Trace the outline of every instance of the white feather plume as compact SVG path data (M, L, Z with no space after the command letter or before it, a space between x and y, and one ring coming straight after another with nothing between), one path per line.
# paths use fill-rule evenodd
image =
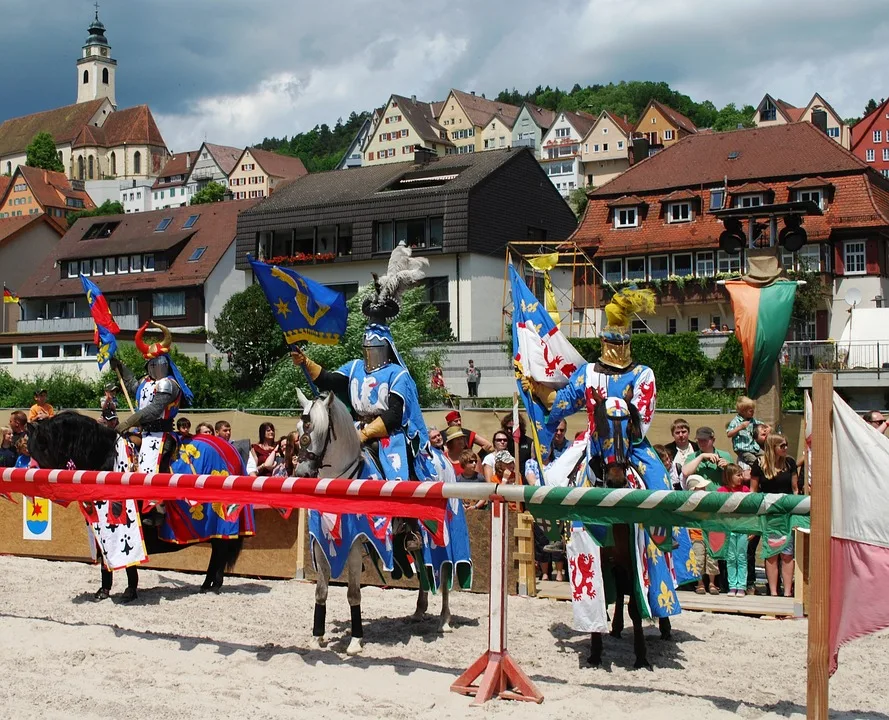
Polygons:
M406 290L422 281L426 275L425 270L429 263L428 258L413 258L411 249L402 242L394 249L391 254L386 274L379 279L379 288L378 301L382 303L391 300L397 303Z

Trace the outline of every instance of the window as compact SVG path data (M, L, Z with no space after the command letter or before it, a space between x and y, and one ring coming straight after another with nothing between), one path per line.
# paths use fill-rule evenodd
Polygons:
M609 148L609 147L608 143L603 143L603 152L608 152Z
M603 272L606 282L621 282L623 279L623 264L621 259L605 259L603 262Z
M668 129L663 131L663 136L665 141L674 139L674 130Z
M390 251L394 249L394 224L391 222L380 222L376 224L374 240L374 251L379 252Z
M555 138L566 138L570 136L570 127L563 127L555 129Z
M199 214L189 216L183 226L183 229L189 229L194 226L199 217Z
M617 147L619 150L624 149L624 141L618 141L617 143Z
M143 271L150 272L155 270L155 261L154 254L150 253L146 253L143 258Z
M199 247L195 249L189 257L187 262L195 262L200 259L206 250L206 246L202 246L204 247Z
M103 275L104 271L104 262L102 258L97 258L92 260L92 275Z
M832 138L840 138L840 127L827 127L827 135Z
M882 153L882 159L885 163L885 161L889 161L889 148L883 148Z
M616 228L637 227L637 208L633 207L627 208L617 208L614 215Z
M129 267L128 258L125 256L117 258L117 274L125 274L129 272Z
M105 275L111 275L115 274L116 268L116 263L115 258L106 258L104 262L105 264Z
M667 255L662 255L658 256L653 256L649 258L649 279L654 280L662 280L667 278L669 274L669 259Z
M736 200L735 206L744 208L757 207L761 206L763 203L763 196L759 194L753 195L742 195L737 197Z
M599 144L594 144L594 152L599 152L599 148L600 148Z
M644 257L639 258L628 258L626 261L626 280L646 280L646 262Z
M695 317L689 317L689 332L699 332L699 318Z
M677 334L677 325L676 318L668 318L667 323L667 335Z
M94 159L91 154L88 158L88 178L93 180L94 176Z
M141 272L142 268L142 259L141 255L130 255L130 273L136 273Z
M185 315L185 295L184 291L174 291L172 292L160 292L152 294L152 315L160 317L173 317Z
M860 274L866 273L866 266L865 241L846 241L843 247L844 270L845 275Z
M734 255L726 253L721 250L717 252L717 271L721 273L739 273L741 269L742 254L740 252Z
M102 83L106 85L109 83L109 72L107 68L103 68L102 73Z
M677 254L673 256L673 274L682 277L690 276L693 274L692 257L692 253L684 253L682 254Z
M155 229L155 232L161 232L165 230L172 222L172 218L163 218L158 224ZM163 193L161 193L161 198L163 198Z
M710 191L710 211L719 210L724 207L725 197L725 189L714 189Z
M649 332L648 328L645 322L639 319L631 321L631 334L641 334Z
M92 265L90 260L80 260L80 273L87 276L91 275L91 269Z
M815 189L813 190L801 190L797 192L797 201L809 201L815 203L818 207L823 209L822 200L823 198L822 189Z
M875 159L875 150L873 149L867 149L866 152L866 161L869 162L873 162Z
M691 206L691 202L678 202L668 205L668 222L673 223L688 222L692 220Z
M78 277L79 273L79 264L76 260L74 261L68 261L67 266L67 277L71 278L74 277Z
M135 151L133 158L133 173L137 175L141 173L141 160L142 156L140 151Z
M89 74L88 70L84 70L83 72L82 79L82 83L84 84L88 84L89 80Z
M882 131L880 130L874 130L873 133L873 142L876 143L881 143L882 141Z
M697 253L696 274L699 277L709 277L715 275L715 270L714 253L711 251Z

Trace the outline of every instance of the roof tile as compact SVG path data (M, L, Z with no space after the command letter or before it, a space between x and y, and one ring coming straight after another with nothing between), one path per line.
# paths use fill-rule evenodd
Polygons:
M55 109L9 119L0 124L0 155L5 155L24 152L27 146L38 132L44 131L50 133L57 144L72 142L105 101L100 99L92 101L65 106Z

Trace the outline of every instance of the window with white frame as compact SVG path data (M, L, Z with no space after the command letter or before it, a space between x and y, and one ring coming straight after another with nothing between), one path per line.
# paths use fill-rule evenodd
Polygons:
M603 127L602 130L602 134L604 135L608 133L608 127Z
M154 254L148 253L143 256L143 271L148 272L154 271L155 267L155 261Z
M649 330L645 322L645 321L638 319L631 322L631 334L643 334L649 332Z
M696 275L699 277L712 277L715 273L715 264L713 251L707 251L705 252L698 252L696 259Z
M105 258L104 262L105 264L105 274L110 275L115 274L116 268L116 263L115 258Z
M117 257L117 274L124 274L128 273L129 267L129 262L127 256Z
M638 224L638 216L636 207L629 207L625 208L617 208L614 212L614 220L616 228L621 228L636 227Z
M882 160L885 161L889 161L889 148L883 148L882 153Z
M662 280L667 278L669 274L669 256L665 255L661 255L657 256L651 256L649 259L649 278L652 280Z
M92 264L90 260L80 260L80 273L87 276L91 275L91 270Z
M875 153L874 149L867 149L866 152L866 161L871 162L875 161Z
M617 147L619 150L624 149L624 141L618 141L617 143Z
M735 206L744 208L755 207L760 207L763 203L763 196L760 194L739 195L736 199Z
M561 128L556 128L555 133L555 138L565 138L570 136L570 127L563 127Z
M623 264L621 259L605 259L603 262L603 272L606 282L621 282L623 279Z
M185 295L184 291L173 291L171 292L160 292L152 294L152 315L162 317L173 317L185 315Z
M626 280L646 280L646 262L644 257L639 257L635 258L626 258Z
M103 275L104 271L104 262L102 258L95 258L92 262L92 275Z
M677 323L676 318L668 318L667 323L667 334L672 335L677 333Z
M827 132L828 136L832 138L840 138L840 128L836 126L833 127L828 127Z
M844 274L848 275L859 274L865 274L866 270L866 245L864 241L846 241L843 246Z
M882 141L882 131L880 130L874 130L873 133L873 142L877 143L881 143Z
M78 277L79 273L79 265L78 261L68 261L67 266L67 278L74 278Z
M674 130L668 129L663 131L663 135L665 141L674 139Z
M689 317L689 332L698 332L700 328L699 321L699 317Z
M710 191L710 210L719 210L724 207L725 199L725 191L722 187L718 189L714 189Z
M690 276L693 274L692 255L691 253L682 253L673 255L673 274L682 277Z
M738 273L741 271L742 253L732 254L719 250L717 253L717 271L721 273Z
M692 218L691 203L687 201L671 203L668 206L667 218L669 223L675 223L690 222Z
M820 189L797 190L797 200L801 202L808 201L815 203L818 207L823 209L822 200L823 202L823 191Z

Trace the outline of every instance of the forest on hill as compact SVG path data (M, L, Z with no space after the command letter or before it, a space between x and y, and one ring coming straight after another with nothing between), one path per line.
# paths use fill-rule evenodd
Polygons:
M532 91L520 92L514 88L501 91L496 97L497 101L519 106L526 101L551 110L583 111L595 115L606 109L635 123L639 118L650 100L654 99L685 115L700 128L710 128L715 131L726 131L753 126L754 106L747 104L739 106L731 102L720 109L710 100L696 101L684 94L672 89L667 82L641 81L623 81L616 83L586 85L575 84L570 90L539 86ZM345 122L340 117L332 128L325 124L317 125L310 131L280 138L266 138L255 147L301 158L309 172L334 169L341 159L369 113L353 111ZM878 106L872 98L864 109L864 115ZM845 121L852 126L860 118L850 118Z

